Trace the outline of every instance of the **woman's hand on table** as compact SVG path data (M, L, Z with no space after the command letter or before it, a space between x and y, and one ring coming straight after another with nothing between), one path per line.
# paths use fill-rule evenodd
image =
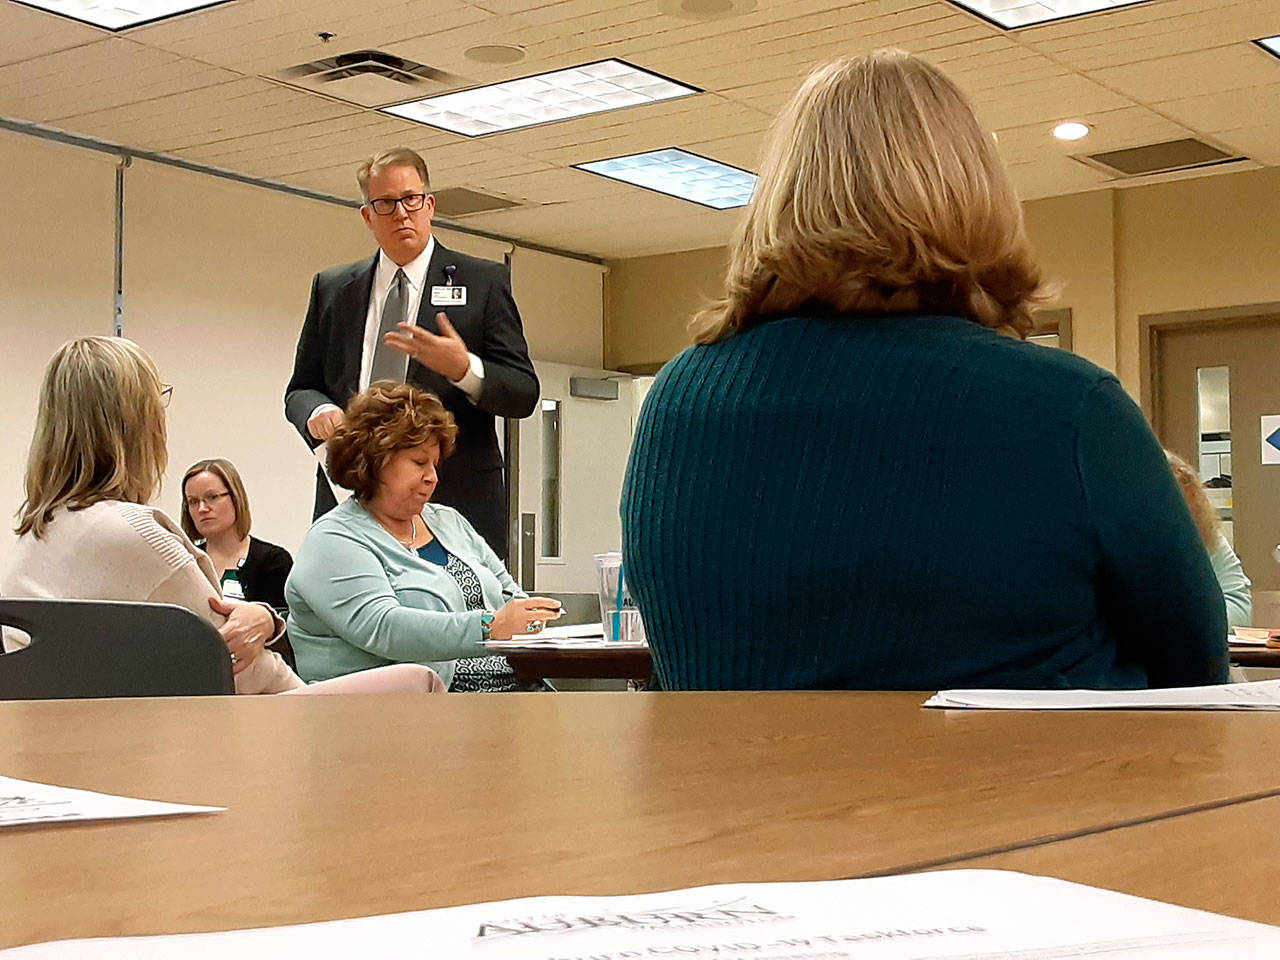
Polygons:
M274 615L265 606L255 603L232 603L220 598L209 598L209 605L213 611L227 618L218 630L230 654L234 673L238 673L247 668L261 653L265 644L275 636L277 626Z
M547 622L558 619L563 613L560 602L549 598L541 597L516 597L495 612L490 629L491 639L503 640L528 636L540 633Z

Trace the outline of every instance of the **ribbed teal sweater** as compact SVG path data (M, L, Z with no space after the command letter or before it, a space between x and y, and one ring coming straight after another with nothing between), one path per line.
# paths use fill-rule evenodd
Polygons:
M644 616L659 681L666 689L935 689L952 687L1125 688L1223 682L1227 667L1223 600L1207 555L1159 445L1139 410L1112 375L1073 354L1022 342L958 317L847 317L775 319L718 344L687 349L661 370L641 413L622 497L624 563L628 582Z

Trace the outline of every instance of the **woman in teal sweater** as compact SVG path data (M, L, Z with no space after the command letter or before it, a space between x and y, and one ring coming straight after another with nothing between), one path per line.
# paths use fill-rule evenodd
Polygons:
M909 55L888 51L815 69L774 125L754 198L734 247L723 297L694 321L697 342L660 372L640 417L622 499L624 557L629 583L644 616L659 681L667 689L934 689L951 687L1116 688L1224 682L1227 668L1223 600L1202 544L1157 440L1114 376L1077 356L1024 342L1042 286L1023 231L1020 209L993 143L966 97L939 70Z
M436 486L438 461L452 451L456 430L453 418L435 395L406 384L378 381L349 401L342 423L328 442L328 473L335 484L353 490L354 495L315 522L304 540L284 589L289 608L288 626L300 673L308 681L329 679L393 663L420 662L434 668L451 690L459 688L455 665L463 659L471 669L464 689L506 689L513 678L504 658L486 657L485 640L537 633L560 614L557 600L526 596L476 530L454 508L429 503Z

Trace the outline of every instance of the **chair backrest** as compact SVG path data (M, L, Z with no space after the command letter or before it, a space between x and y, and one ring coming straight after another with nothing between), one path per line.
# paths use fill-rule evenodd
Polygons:
M190 611L177 605L107 601L0 598L0 624L16 628L30 635L30 646L0 656L0 700L222 695L235 693L232 669L225 644L213 626Z
M561 601L564 614L554 625L563 626L599 622L602 617L598 593L550 593L535 591L538 595Z

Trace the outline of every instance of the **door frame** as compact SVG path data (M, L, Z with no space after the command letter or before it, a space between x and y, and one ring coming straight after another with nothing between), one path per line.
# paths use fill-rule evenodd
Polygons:
M1039 309L1032 312L1033 327L1028 336L1034 336L1048 334L1057 334L1059 339L1058 348L1069 352L1072 351L1072 308L1068 307L1061 308Z
M1280 301L1264 303L1235 305L1227 307L1178 311L1139 315L1140 405L1157 436L1161 436L1161 412L1159 408L1159 339L1162 332L1191 327L1245 327L1272 320L1280 314Z

